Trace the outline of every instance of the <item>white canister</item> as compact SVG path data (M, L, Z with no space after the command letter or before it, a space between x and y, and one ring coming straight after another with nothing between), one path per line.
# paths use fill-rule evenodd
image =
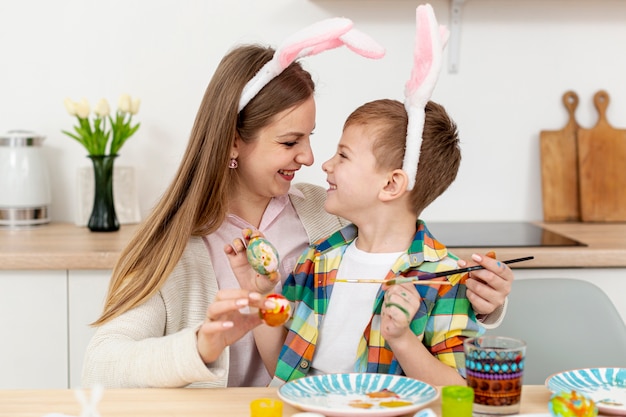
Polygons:
M49 223L49 206L51 202L51 196L48 169L43 153L42 144L45 137L28 131L14 130L0 135L0 226L28 226Z

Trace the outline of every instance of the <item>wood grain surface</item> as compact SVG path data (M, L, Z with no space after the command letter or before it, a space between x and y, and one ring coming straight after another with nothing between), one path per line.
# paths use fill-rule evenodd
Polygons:
M250 417L250 404L252 400L260 398L279 399L276 388L224 388L202 389L187 388L169 389L145 388L147 389L107 389L98 407L99 414L104 417L171 417L175 416L194 417ZM60 413L71 416L81 416L81 408L72 390L0 390L0 417L41 417L50 413ZM522 392L520 413L547 413L551 392L542 385L523 385ZM288 417L304 411L284 402L282 415ZM441 412L440 397L426 406L432 409L438 416ZM414 413L403 416L411 417Z
M576 221L580 220L577 143L576 136L579 127L575 119L575 111L580 100L574 91L568 91L563 94L562 100L568 114L567 124L561 130L545 130L540 132L540 142L543 210L544 221Z
M72 224L52 223L33 227L9 229L0 228L0 270L6 269L27 270L50 270L75 269L98 270L113 269L121 251L129 242L137 229L138 225L122 225L117 232L92 232L86 227L79 227Z
M626 221L626 130L615 128L608 123L606 112L609 102L609 94L602 89L594 95L594 103L599 115L596 125L590 129L579 128L577 133L578 149L580 197L581 205L581 219L585 222L605 222Z
M129 242L136 229L136 225L123 225L118 232L108 233L95 233L86 228L67 223L53 223L28 230L0 230L0 270L97 270L112 269L121 251ZM532 255L536 258L531 261L516 264L515 268L529 268L626 267L626 223L570 222L532 222L543 228L581 242L585 246L503 247L489 248L495 251L499 259L509 259ZM459 248L450 247L451 252L467 261L473 253L485 253L489 249L478 247Z

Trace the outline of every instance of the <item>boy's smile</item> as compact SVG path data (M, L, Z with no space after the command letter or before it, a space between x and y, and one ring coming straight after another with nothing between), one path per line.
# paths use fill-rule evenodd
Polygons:
M329 185L325 209L332 214L339 215L355 223L355 215L366 219L371 208L377 199L379 189L386 185L386 175L377 168L376 159L372 151L372 146L375 138L371 131L375 131L371 125L351 125L346 128L343 133L334 156L322 165L323 170L327 173L327 181Z

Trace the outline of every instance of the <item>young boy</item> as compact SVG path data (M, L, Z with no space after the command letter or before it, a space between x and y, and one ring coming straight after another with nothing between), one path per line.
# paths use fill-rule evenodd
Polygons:
M417 285L412 283L387 286L379 283L339 282L335 280L374 279L389 279L397 276L414 277L426 272L457 269L457 258L451 255L443 244L435 240L419 217L424 208L444 192L456 177L461 158L456 127L442 106L429 101L426 108L423 138L415 186L408 192L408 176L402 167L408 120L404 104L393 100L377 100L361 106L348 117L335 155L323 164L329 186L325 210L348 219L352 224L310 247L302 256L283 287L283 293L293 304L293 318L286 324L289 330L278 360L273 385L308 375L343 372L369 372L402 374L436 385L465 384L463 340L481 333L460 275L439 279L453 285Z

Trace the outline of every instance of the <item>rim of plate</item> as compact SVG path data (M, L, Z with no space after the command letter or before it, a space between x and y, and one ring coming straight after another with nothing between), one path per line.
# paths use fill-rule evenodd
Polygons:
M626 373L626 368L622 367L594 367L590 368L579 368L555 373L547 378L544 385L547 389L553 393L557 393L551 386L551 382L555 384L557 383L567 386L567 381L555 381L556 377L565 376L569 374L574 374L578 372L596 370L601 371L603 379L605 376L607 370L616 370L617 372L622 371ZM626 405L617 406L604 404L596 401L596 406L601 413L608 415L626 415ZM589 393L594 391L593 386L590 386L589 389L574 389L583 394L589 395Z
M624 370L626 373L626 368L622 367L588 367L586 368L578 368L557 372L547 377L544 382L544 386L549 390L553 392L549 385L551 380L558 376L582 371L599 370Z
M420 380L400 375L381 374L369 373L339 373L335 374L328 374L309 376L303 377L289 382L279 387L277 394L282 400L295 407L302 410L321 413L327 416L354 416L357 411L359 415L375 417L390 417L407 414L418 410L425 407L434 401L439 397L440 393L438 388ZM387 409L342 409L323 406L318 406L301 402L291 396L285 392L287 385L291 387L297 384L302 384L315 379L320 379L323 383L324 379L335 378L343 376L349 378L351 382L359 376L363 377L369 375L384 378L390 378L395 382L408 382L421 385L429 391L423 401L400 407L391 407ZM384 389L384 386L377 388Z

